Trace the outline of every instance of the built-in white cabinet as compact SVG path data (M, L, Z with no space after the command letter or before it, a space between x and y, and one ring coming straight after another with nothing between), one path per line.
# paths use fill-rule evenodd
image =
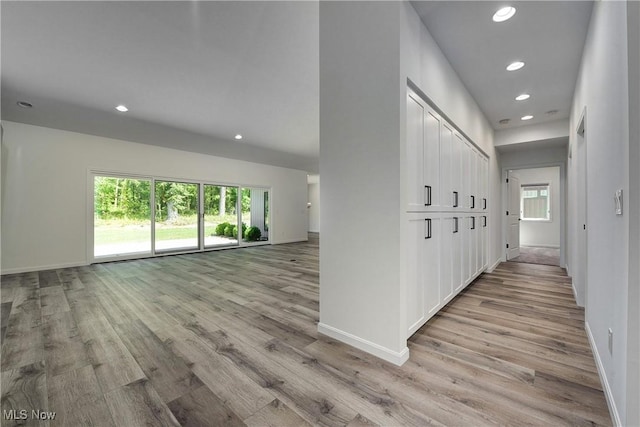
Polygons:
M435 109L410 90L407 99L406 158L404 164L406 171L406 210L407 224L404 230L406 243L407 333L411 335L485 269L488 263L487 253L488 229L488 158Z
M407 194L408 211L423 211L440 206L440 138L441 118L430 108L423 103L416 97L410 94L407 98L407 180L412 183Z
M437 215L417 215L411 217L408 222L409 244L409 252L411 256L407 257L407 281L410 285L407 289L407 295L409 303L407 309L407 319L409 327L409 336L413 333L433 315L440 307L441 260L443 259L440 249L442 234L442 218Z

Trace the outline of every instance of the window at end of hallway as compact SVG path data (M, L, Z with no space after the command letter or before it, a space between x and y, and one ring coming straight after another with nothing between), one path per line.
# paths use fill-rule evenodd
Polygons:
M521 186L521 220L540 221L551 221L550 202L550 188L549 184L525 184Z

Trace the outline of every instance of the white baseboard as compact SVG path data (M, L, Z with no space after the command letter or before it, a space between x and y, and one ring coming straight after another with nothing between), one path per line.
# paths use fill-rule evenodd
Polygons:
M409 357L409 350L406 346L401 352L397 352L356 336L333 327L322 323L318 323L318 332L371 354L379 358L399 366L405 363Z
M492 265L487 268L486 272L489 273L493 272L498 265L502 262L502 257L500 256Z
M306 238L300 238L283 240L275 241L273 243L274 245L281 244L293 243L306 242L308 241L308 237L304 237Z
M575 286L575 283L572 279L571 285L574 297L574 300L579 307L584 307L579 304L578 303L578 299L577 290Z
M522 247L539 247L546 248L559 249L560 247L559 245L555 245L537 244L528 245L524 244L519 245Z
M5 269L1 269L0 272L1 275L16 274L40 271L68 268L84 266L89 265L85 262L77 262L75 263L66 263L50 265L31 267L24 267Z
M613 396L612 391L607 379L602 361L599 354L595 341L588 323L585 319L585 328L587 335L594 357L600 379L604 389L604 392L612 420L614 426L623 426Z

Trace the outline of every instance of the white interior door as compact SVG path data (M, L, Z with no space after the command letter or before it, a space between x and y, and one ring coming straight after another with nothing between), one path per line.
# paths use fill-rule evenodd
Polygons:
M519 256L520 244L520 180L518 176L511 171L508 171L507 176L508 210L508 215L507 219L508 223L508 229L507 234L508 238L507 249L507 260L509 260Z
M587 287L588 281L587 276L588 262L588 241L587 218L587 153L585 119L583 115L578 128L577 149L577 217L578 221L577 228L577 266L573 268L574 272L574 283L576 291L576 301L579 306L585 307L587 302Z

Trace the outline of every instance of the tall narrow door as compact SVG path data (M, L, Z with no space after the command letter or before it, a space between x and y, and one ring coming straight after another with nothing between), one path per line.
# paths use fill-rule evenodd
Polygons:
M587 215L587 158L586 131L584 113L578 127L577 150L577 217L578 221L577 228L577 265L573 267L573 273L576 292L576 301L579 306L586 307L588 295L588 238Z
M511 171L508 171L507 178L508 208L507 214L508 228L507 234L508 238L507 249L507 260L512 259L519 256L520 244L520 181L518 176Z

